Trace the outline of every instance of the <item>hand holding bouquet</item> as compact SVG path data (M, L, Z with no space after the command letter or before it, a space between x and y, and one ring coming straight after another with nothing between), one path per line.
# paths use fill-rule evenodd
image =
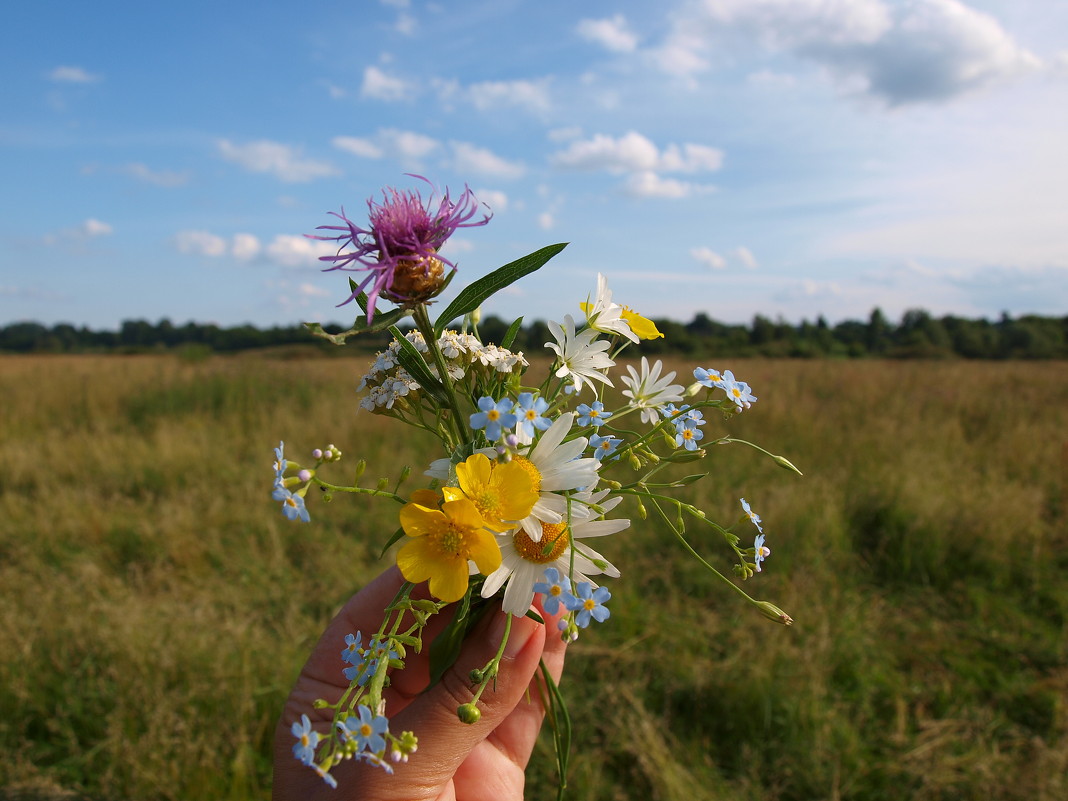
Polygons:
M472 282L433 321L429 309L457 269L439 251L455 229L488 223L468 189L455 202L446 191L433 212L417 193L390 189L380 203L370 200L367 230L338 214L343 225L323 226L340 248L327 269L358 272L349 296L365 311L348 332L328 335L317 323L308 327L337 344L358 333L388 329L394 338L360 382L361 410L393 418L434 435L442 448L426 457L427 486L404 498L387 484L370 487L352 486L335 485L325 478L342 453L332 445L314 450L307 466L288 459L281 443L276 450L273 496L289 519L308 521L308 489L376 495L398 503L397 529L384 545L400 544L395 558L402 580L374 625L345 633L335 669L348 682L340 697L316 700L314 716L331 722L324 732L306 713L292 721L293 755L333 786L332 769L345 759L360 760L392 773L394 763L417 759L420 731L393 731L385 691L414 656L428 653L431 688L454 665L467 638L486 632L482 618L498 608L507 613L496 651L469 672L471 698L455 712L464 724L479 721L485 693L492 693L516 618L554 619L561 642L573 642L585 627L609 619L611 590L600 582L622 575L605 554L631 522L621 508L660 517L686 551L769 619L789 626L791 619L773 604L755 600L706 561L685 538L688 521L720 534L736 561L733 572L744 581L760 571L769 554L760 519L743 498L738 522L758 530L752 546L670 492L705 478L708 473L672 478L663 473L668 466L706 459L706 444L747 443L724 435L705 441L706 412L729 417L750 408L757 398L732 372L698 367L689 386L673 383L676 374L646 359L613 377L616 357L629 345L662 336L652 321L615 302L605 276L598 275L596 290L559 323L550 321L552 366L536 385L527 383L528 359L511 349L523 320L516 320L499 343L483 342L478 331L478 307L493 294L544 265L565 246L548 246ZM563 790L571 726L552 670L542 669L540 691L553 731ZM624 388L619 406L604 392L618 380ZM404 332L396 324L411 316L415 328ZM797 471L787 459L767 453L782 467ZM387 312L377 306L383 299L395 306Z

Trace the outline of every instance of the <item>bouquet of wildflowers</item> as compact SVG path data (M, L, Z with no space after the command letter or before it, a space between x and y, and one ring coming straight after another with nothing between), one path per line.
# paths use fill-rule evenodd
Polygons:
M613 378L615 359L629 345L662 336L652 321L615 302L605 277L599 274L595 291L558 322L549 322L552 367L535 385L527 382L528 359L511 349L523 319L516 320L499 343L483 342L478 333L478 309L488 297L547 263L564 245L548 246L496 270L469 285L433 319L430 307L457 269L439 250L456 230L489 222L469 189L454 200L446 190L433 209L417 192L389 189L381 202L369 201L369 226L363 229L341 213L314 238L339 243L326 270L352 271L350 295L364 310L351 330L333 335L312 323L312 331L340 345L351 335L388 329L393 339L359 382L361 412L390 417L436 435L442 448L425 459L427 486L403 498L385 484L361 488L362 461L353 486L338 486L325 478L342 453L333 445L313 450L306 466L288 459L281 443L276 450L273 496L289 519L308 521L308 489L377 495L398 503L398 527L386 547L400 542L395 561L407 583L384 610L378 631L349 633L337 664L350 684L341 698L316 702L334 714L328 737L314 731L307 715L292 723L294 755L334 786L331 769L343 759L363 759L391 772L390 761L406 760L417 750L417 732L391 732L383 692L393 671L403 668L407 651L430 647L432 682L454 662L466 635L490 603L513 615L538 617L531 604L537 594L545 614L559 615L560 636L570 643L592 622L608 620L611 592L601 581L620 577L620 570L603 554L632 522L619 513L625 500L643 521L651 511L661 518L687 552L769 619L789 626L791 618L768 601L756 601L699 555L685 538L687 521L719 532L732 555L736 577L750 579L769 555L760 519L744 498L736 524L756 526L752 545L670 493L705 477L707 473L672 479L661 474L668 466L705 460L707 444L744 442L728 436L705 439L706 413L729 417L750 408L757 399L748 384L726 371L697 367L688 386L674 382L676 374L645 358ZM562 698L547 671L541 671L564 785L569 725ZM464 723L479 719L478 701L494 677L505 647L503 641L495 659L471 675L474 701L457 709ZM453 618L432 644L422 641L426 622L443 611ZM622 384L622 398L613 407L604 389ZM785 468L798 471L788 460L759 449ZM396 325L410 316L415 326L405 333Z

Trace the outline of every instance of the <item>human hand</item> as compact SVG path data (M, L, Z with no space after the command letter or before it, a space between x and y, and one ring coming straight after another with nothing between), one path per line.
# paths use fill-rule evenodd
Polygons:
M422 654L409 653L404 669L391 672L391 685L384 692L392 732L411 730L419 739L419 747L408 763L394 763L394 775L359 760L345 761L331 771L338 781L338 789L330 789L316 773L293 758L291 724L307 713L320 735L328 734L331 718L327 710L313 710L316 698L337 699L347 687L340 656L347 633L375 631L381 620L382 610L390 603L404 580L393 566L353 596L327 628L309 658L287 700L275 734L273 799L283 801L323 798L374 801L429 799L444 801L514 801L523 797L524 772L544 716L537 689L532 686L541 659L557 682L563 669L565 647L550 617L542 625L529 618L513 618L511 632L495 681L479 699L480 720L470 725L459 721L456 709L474 697L468 677L470 670L483 667L497 654L508 615L499 611L487 613L467 638L458 659L434 687L424 693L429 682L429 644L450 619L447 613L436 616L425 630Z

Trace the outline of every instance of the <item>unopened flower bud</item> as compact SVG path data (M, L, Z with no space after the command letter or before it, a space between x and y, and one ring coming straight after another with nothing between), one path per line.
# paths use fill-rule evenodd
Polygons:
M318 460L322 459L323 455L323 451L317 448L312 451L312 455L314 459Z
M387 489L389 485L389 479L384 477L380 478L377 484L377 488L379 491L383 491Z
M685 397L692 397L699 393L703 387L702 383L696 382L687 387L685 391Z
M766 601L756 601L755 603L762 614L768 619L786 626L792 625L794 621L791 617L776 606Z
M313 474L311 470L305 469L299 470L298 477L301 482L307 482L311 480Z
M803 473L787 459L781 456L775 456L774 460L779 466L797 473L799 475L803 475Z
M457 708L457 714L460 721L466 724L473 724L479 721L481 717L481 713L477 706L473 703L466 703Z
M399 481L401 483L405 482L409 477L411 473L411 467L407 465L402 469Z
M366 460L362 459L356 464L355 476L357 480L362 476L366 469Z
M469 674L469 680L471 684L479 684L483 681L484 675L482 670L478 669L472 669Z
M648 520L648 513L646 507L639 499L638 504L638 513L639 517L643 520Z

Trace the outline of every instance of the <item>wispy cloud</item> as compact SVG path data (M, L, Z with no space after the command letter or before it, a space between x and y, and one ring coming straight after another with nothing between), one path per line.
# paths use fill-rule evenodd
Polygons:
M271 174L285 182L302 183L321 178L337 175L338 171L330 163L303 158L298 149L274 141L260 140L238 145L226 139L217 141L218 151L223 158L239 165L252 172Z
M256 235L248 233L237 233L228 237L203 230L185 230L177 233L171 240L173 247L180 253L210 258L231 258L238 261L247 262L262 258L283 268L320 267L319 256L332 255L336 251L330 243L312 240L302 236L278 234L265 246Z
M459 173L470 173L506 179L515 179L521 177L525 174L526 169L522 163L507 160L487 149L479 147L470 143L450 141L452 153L451 166Z
M332 144L339 149L357 156L370 159L395 158L408 169L419 169L426 158L441 150L442 146L438 140L417 132L388 128L379 130L370 138L339 136L332 139Z
M601 19L583 19L576 25L576 31L582 38L600 45L613 52L628 53L635 51L638 45L638 38L630 29L623 15L618 14L609 18Z
M361 92L363 97L392 102L405 100L414 96L415 86L402 78L390 75L373 65L367 67L364 71Z
M84 84L95 83L102 80L102 76L91 73L79 66L57 66L47 73L48 79L57 83Z
M181 186L187 183L189 178L188 173L164 170L160 171L153 170L143 163L130 163L119 168L120 172L137 179L157 186L169 188Z
M44 235L41 240L46 246L79 246L90 240L113 234L114 230L112 225L96 218L88 218L78 225L66 228Z

